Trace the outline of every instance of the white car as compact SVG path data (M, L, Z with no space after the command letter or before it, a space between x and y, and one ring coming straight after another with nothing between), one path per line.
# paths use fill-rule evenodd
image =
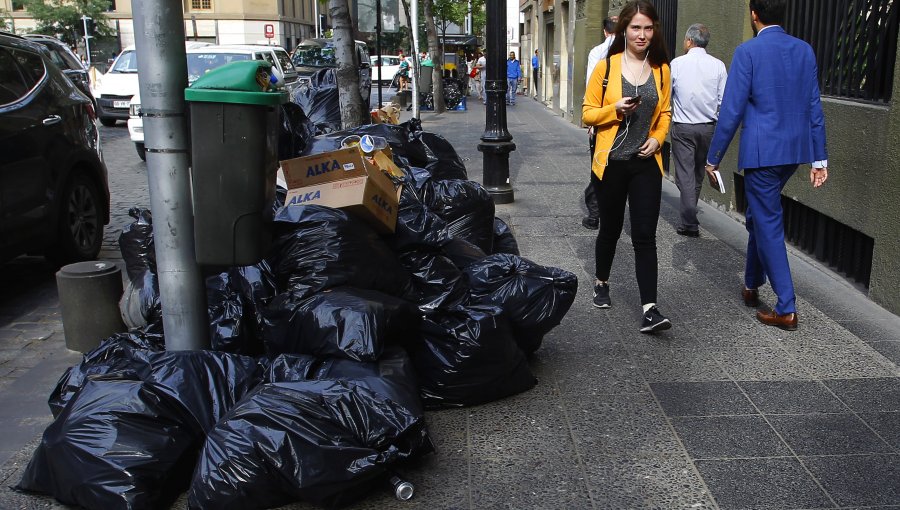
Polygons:
M284 78L286 88L293 98L293 90L299 86L298 74L287 52L279 46L253 45L211 45L198 48L186 50L188 77L188 84L190 85L208 71L232 62L247 60L266 60L278 69ZM130 138L135 144L136 151L142 160L146 159L140 97L136 91L128 107L128 126Z
M400 57L396 55L382 55L381 78L381 83L390 83L399 70L401 61ZM370 56L372 68L372 81L374 82L378 80L378 56Z
M98 78L94 86L99 119L104 126L114 126L118 120L127 120L129 116L129 108L132 97L138 93L139 88L138 77L137 55L136 48L132 45L125 48L114 61L107 73ZM210 43L187 41L185 45L187 49L196 48L210 45Z

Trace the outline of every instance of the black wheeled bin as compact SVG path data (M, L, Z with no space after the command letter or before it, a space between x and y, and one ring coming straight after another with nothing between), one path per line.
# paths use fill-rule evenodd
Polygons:
M288 102L288 92L271 89L269 78L272 72L271 63L256 60L235 62L209 72L184 91L190 108L193 204L196 260L199 264L221 266L244 266L260 262L270 244L276 174L278 166L278 128L280 104Z

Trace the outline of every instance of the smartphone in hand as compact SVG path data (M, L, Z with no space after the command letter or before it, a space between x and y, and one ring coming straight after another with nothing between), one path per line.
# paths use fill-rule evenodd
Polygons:
M638 103L641 99L641 95L637 95L626 100L626 104L630 104L629 105Z

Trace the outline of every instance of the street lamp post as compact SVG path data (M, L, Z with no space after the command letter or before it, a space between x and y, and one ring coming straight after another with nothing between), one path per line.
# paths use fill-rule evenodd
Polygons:
M506 2L489 1L485 3L487 19L486 28L486 81L483 93L487 94L485 129L477 149L483 153L483 184L496 204L512 203L514 199L513 189L509 181L509 155L516 147L507 129L505 96L507 88L504 60L505 40Z

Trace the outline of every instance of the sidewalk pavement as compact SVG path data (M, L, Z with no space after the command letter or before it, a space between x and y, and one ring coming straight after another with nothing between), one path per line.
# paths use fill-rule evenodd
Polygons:
M790 250L800 317L800 331L788 332L762 326L740 300L746 235L739 218L707 205L701 206L701 238L684 238L675 233L679 192L669 180L663 182L663 202L658 234L660 308L673 322L673 329L654 336L639 334L640 309L629 236L621 238L611 278L612 309L599 311L591 306L595 231L585 230L579 222L585 210L580 196L588 178L587 134L529 98L520 97L517 106L507 107L508 127L518 148L510 156L510 175L516 202L497 207L497 215L510 223L525 258L575 272L580 280L579 294L564 322L547 336L530 365L541 382L531 392L481 406L426 414L438 452L403 471L416 486L416 497L407 503L395 502L386 490L351 508L553 509L660 508L889 508L900 504L900 319L869 301L857 288L796 250ZM41 308L15 307L8 289L0 304L0 341L34 336L23 348L0 350L15 373L0 399L0 425L17 429L0 439L0 508L59 508L51 499L17 494L4 487L15 484L50 414L44 401L64 366L79 359L64 349L52 277L39 280ZM482 156L476 148L484 128L484 106L469 100L468 112L422 113L424 128L447 136L466 161L471 180L482 181ZM773 306L775 299L767 287L761 295L764 306ZM298 503L285 508L312 508ZM25 274L20 285L32 285Z

